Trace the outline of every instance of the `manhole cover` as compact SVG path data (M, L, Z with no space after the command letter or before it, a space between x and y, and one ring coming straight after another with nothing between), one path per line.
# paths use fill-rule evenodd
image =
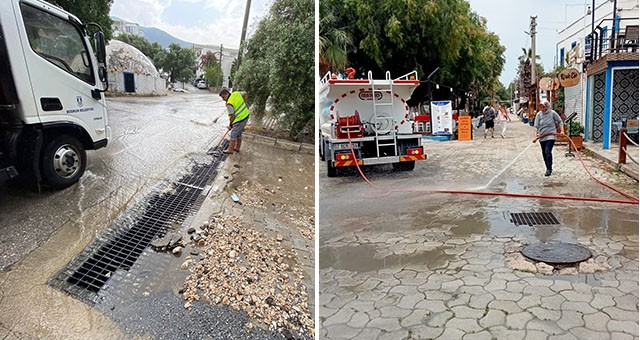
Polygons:
M527 246L522 250L522 254L526 257L535 261L543 262L551 264L570 264L580 262L589 259L592 255L591 251L588 249L579 245L566 243L548 243L546 244L536 244Z

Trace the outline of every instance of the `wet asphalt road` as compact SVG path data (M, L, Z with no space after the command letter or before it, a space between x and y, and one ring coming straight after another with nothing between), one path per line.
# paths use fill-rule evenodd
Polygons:
M65 225L75 225L83 235L94 235L108 227L122 211L148 193L153 186L163 179L174 176L175 166L189 154L205 151L224 130L226 117L214 123L215 117L224 116L224 108L219 96L192 88L193 93L170 93L167 97L144 98L122 97L108 99L109 123L112 129L112 138L106 148L87 152L88 158L87 171L78 184L61 191L46 190L40 194L34 193L16 183L0 185L0 270L5 270L44 242ZM61 244L63 250L67 245Z

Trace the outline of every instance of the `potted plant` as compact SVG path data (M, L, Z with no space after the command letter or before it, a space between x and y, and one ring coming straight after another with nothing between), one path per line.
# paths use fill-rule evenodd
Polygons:
M584 127L580 122L571 121L565 128L565 132L570 138L573 143L578 150L582 149L583 145L583 138L582 134L584 133Z

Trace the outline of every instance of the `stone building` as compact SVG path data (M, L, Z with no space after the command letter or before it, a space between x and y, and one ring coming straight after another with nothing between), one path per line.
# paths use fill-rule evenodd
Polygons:
M117 40L111 40L106 49L107 53L107 60L109 84L109 93L114 94L156 95L162 95L166 94L166 81L162 78L150 59L137 49L132 46Z

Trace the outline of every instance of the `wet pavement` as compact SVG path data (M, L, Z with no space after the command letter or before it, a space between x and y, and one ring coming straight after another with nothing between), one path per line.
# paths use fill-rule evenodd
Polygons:
M330 339L638 339L638 205L559 200L429 193L430 190L468 190L603 198L627 200L590 179L577 158L565 157L566 146L554 147L554 171L551 177L544 177L544 166L539 145L531 144L534 129L513 119L505 138L484 139L480 130L474 133L481 138L466 142L424 142L429 161L418 162L413 172L395 172L388 166L365 168L364 172L376 187L370 187L354 170L335 178L328 178L324 169L320 169L319 228L320 242L319 303L320 338ZM584 245L594 254L588 265L555 269L516 258L522 246L559 241ZM587 167L596 177L638 197L638 183L627 176L614 171L601 161L586 159ZM517 225L511 222L510 213L550 212L559 218L560 225L537 226Z
M202 158L209 147L213 146L224 130L226 121L214 122L215 118L224 114L222 104L215 94L172 94L166 97L146 98L117 98L109 100L110 120L115 136L108 148L89 153L88 172L78 184L60 192L46 192L37 196L15 185L4 186L0 189L2 225L1 243L3 270L0 274L0 338L16 339L47 338L82 339L91 338L204 338L211 336L217 339L258 338L267 339L282 336L256 327L251 333L241 327L247 319L245 314L221 307L201 303L195 304L191 314L183 308L184 302L179 294L187 274L179 265L185 260L166 253L158 253L147 249L129 272L117 271L105 287L101 302L90 306L48 285L47 281L69 262L123 213L137 204L150 193L179 178L190 170L192 159ZM208 189L211 195L223 191L230 174L218 176L221 182ZM189 222L208 217L214 212L203 209L198 215L190 218ZM210 205L218 200L209 198ZM281 174L284 179L288 176L286 171ZM185 256L192 250L186 248Z

